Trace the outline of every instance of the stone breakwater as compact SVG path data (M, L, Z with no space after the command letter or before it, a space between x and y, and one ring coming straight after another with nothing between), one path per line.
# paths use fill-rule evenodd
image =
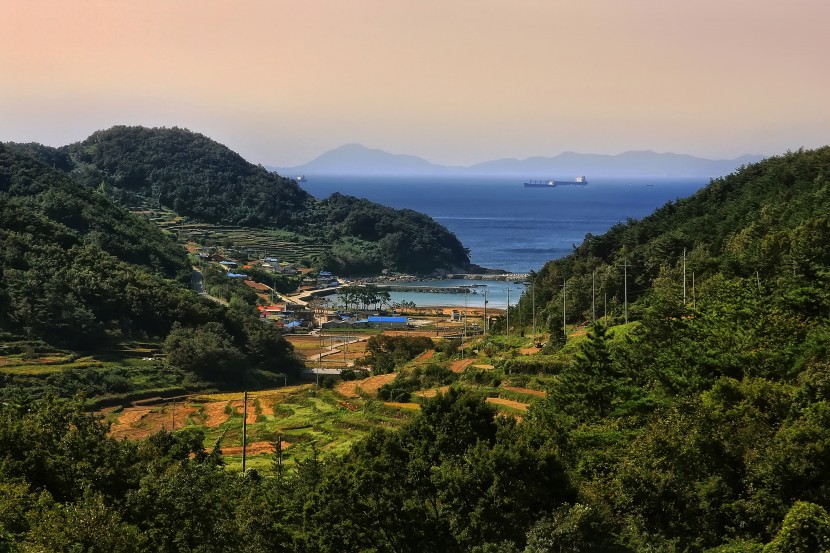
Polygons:
M478 280L489 281L514 281L524 282L529 279L529 273L515 273L513 274L449 274L443 278L450 279Z
M469 286L452 286L448 287L426 286L395 284L379 284L377 288L391 292L407 292L430 293L463 294L473 294L477 293L473 285Z

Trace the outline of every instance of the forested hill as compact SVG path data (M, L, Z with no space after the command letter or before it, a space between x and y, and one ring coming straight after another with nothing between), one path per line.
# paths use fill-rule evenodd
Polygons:
M347 272L379 272L382 268L428 274L436 269L467 268L469 255L455 236L430 218L411 211L392 209L366 201L340 196L318 202L293 180L279 176L258 165L251 164L226 147L200 134L177 128L152 128L119 126L95 133L85 140L59 149L51 149L35 144L13 145L51 166L66 171L77 181L91 188L100 188L117 201L127 205L139 202L167 207L194 220L216 224L286 229L331 244L330 255L320 261L331 270Z
M747 166L730 175L716 179L693 196L667 204L642 220L618 224L601 236L588 235L583 243L568 257L548 263L537 275L537 302L549 303L548 315L561 321L562 283L566 281L566 305L569 321L591 319L592 280L601 315L606 297L609 308L621 316L624 305L626 272L628 281L628 300L634 310L661 300L682 301L683 287L682 273L684 249L686 253L686 299L691 304L693 272L698 288L713 276L751 280L754 287L783 294L794 306L808 314L827 313L830 270L830 168L830 146L815 150L792 152Z
M0 342L37 341L54 346L95 350L122 339L136 338L165 339L171 333L197 332L210 344L220 344L238 366L254 367L279 361L290 367L296 366L289 347L276 330L261 324L255 314L246 312L246 308L226 309L189 291L190 267L182 248L153 224L115 205L106 195L78 184L66 175L26 155L0 144L0 319ZM235 374L215 372L201 375L217 380L235 379Z

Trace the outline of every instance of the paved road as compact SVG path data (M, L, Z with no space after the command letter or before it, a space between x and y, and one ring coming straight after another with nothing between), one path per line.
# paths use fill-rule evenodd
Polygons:
M228 303L224 300L207 294L204 289L203 278L199 269L195 267L192 268L191 283L191 287L195 292L216 302L227 307Z
M192 271L191 282L191 286L193 290L199 294L204 294L203 278L201 272L197 269L194 268Z

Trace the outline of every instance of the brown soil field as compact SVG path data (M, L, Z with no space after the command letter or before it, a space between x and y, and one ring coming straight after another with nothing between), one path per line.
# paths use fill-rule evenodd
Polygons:
M152 407L133 407L125 409L118 418L117 422L113 423L110 430L110 434L116 438L125 438L133 430L133 426L137 424L151 411Z
M472 368L483 370L492 370L495 368L494 365L490 364L476 364L472 365Z
M246 455L255 455L265 453L271 454L275 452L275 448L273 442L253 442L247 444ZM242 452L242 446L231 446L229 447L221 447L222 454L225 456L241 456ZM283 450L291 446L291 442L281 441L281 446Z
M489 403L508 406L522 411L527 411L528 407L527 404L501 398L490 397L485 400Z
M536 396L539 397L546 397L546 391L535 390L527 388L514 387L506 386L502 386L503 389Z
M519 352L523 355L532 355L536 354L540 352L542 348L530 347L532 348L524 348L519 350Z
M359 396L357 389L359 380L354 380L350 381L344 381L337 384L335 391L342 396L348 398L358 398Z
M359 381L358 387L365 393L373 396L376 395L379 388L395 379L398 373L390 373L371 377Z
M424 352L417 357L415 358L414 362L417 363L423 363L433 358L435 354L435 350L429 350Z
M225 412L225 408L228 402L221 401L204 403L203 409L206 416L205 425L209 427L217 427L226 421L230 416Z
M466 368L475 362L475 359L464 359L460 360L453 361L450 365L450 369L452 372L459 373L463 372Z
M163 429L171 429L173 425L173 415L171 406L157 407L144 406L125 409L117 422L111 426L110 434L117 439L143 439ZM197 414L196 410L186 405L177 405L175 416L175 427L180 428L186 426L188 415Z
M362 380L358 380L343 382L339 383L335 389L337 393L346 398L355 398L359 397L359 392L374 396L376 395L379 388L395 379L397 373L383 374L385 375L372 376Z
M246 418L247 424L255 424L257 416L253 401L249 398L247 409L247 414ZM244 404L243 400L239 400L231 402L231 405L235 412L241 415L243 411Z

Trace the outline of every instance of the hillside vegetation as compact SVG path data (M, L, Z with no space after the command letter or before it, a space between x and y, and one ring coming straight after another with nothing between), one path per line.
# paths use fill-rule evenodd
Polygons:
M177 128L152 128L119 126L95 133L85 140L55 150L33 143L13 146L68 174L89 188L99 189L123 205L164 206L196 221L216 224L283 229L313 238L330 247L330 251L316 259L318 265L338 272L375 274L384 269L413 273L427 274L439 269L467 268L469 255L455 236L430 218L410 210L397 210L367 201L338 194L318 202L293 180L279 176L247 161L226 147L200 134Z
M0 541L28 550L142 551L197 551L413 552L417 551L539 553L551 551L761 553L830 551L830 306L827 299L830 148L776 157L717 180L694 197L667 205L642 221L620 225L602 237L591 237L569 257L547 264L509 318L526 324L506 329L504 318L490 327L488 335L463 344L433 342L434 349L410 361L391 339L375 340L375 372L390 370L377 394L402 403L420 396L420 413L393 427L374 428L345 454L312 455L286 469L275 455L271 471L248 472L243 478L224 470L218 449L205 448L204 434L195 429L158 433L139 443L113 440L93 416L82 414L75 404L56 400L0 406ZM544 348L528 347L534 302L547 328ZM580 325L592 319L592 282L596 282L599 315L608 297L608 316L584 329ZM346 412L375 398L353 398L341 404L343 425L359 424ZM687 250L687 291L684 302L683 249ZM563 281L568 328L561 328ZM314 395L302 404L328 410ZM421 351L428 341L403 336ZM273 405L273 416L297 412Z
M107 350L120 341L133 339L168 340L168 352L188 361L177 364L182 368L195 370L192 359L207 358L211 362L198 368L201 377L217 381L238 381L245 369L281 362L290 369L298 367L289 347L276 330L265 325L244 305L226 309L189 291L190 267L183 249L151 223L120 208L99 191L86 188L60 172L0 144L0 306L0 344L4 353L18 354L51 347L90 351ZM27 386L16 377L4 376L3 396L17 388L25 393Z

